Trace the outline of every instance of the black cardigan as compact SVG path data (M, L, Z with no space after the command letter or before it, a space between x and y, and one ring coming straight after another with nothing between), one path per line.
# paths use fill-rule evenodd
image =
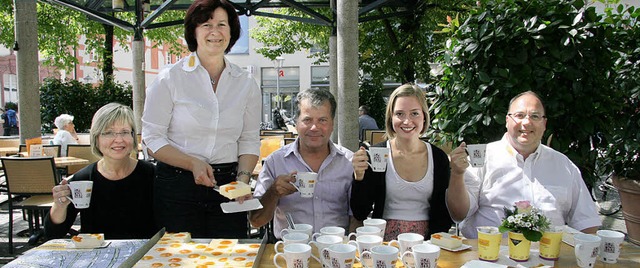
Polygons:
M430 202L428 234L424 234L426 239L433 233L442 232L448 232L453 223L452 219L446 206L445 194L448 187L450 175L450 170L448 156L438 147L431 145L434 165L434 189L431 197L428 201ZM386 187L385 178L386 172L373 172L370 167L365 171L364 180L353 182L350 202L352 211L355 218L361 221L365 220L373 209L372 218L382 218L384 210L386 195ZM372 146L374 147L385 147L387 141Z

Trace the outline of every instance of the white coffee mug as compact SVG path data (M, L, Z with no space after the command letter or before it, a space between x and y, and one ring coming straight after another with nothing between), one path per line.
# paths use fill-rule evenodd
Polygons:
M390 246L397 245L400 251L400 255L407 251L411 250L413 246L424 243L424 236L421 235L416 233L402 233L397 236L397 240L391 240L389 243Z
M318 236L323 235L332 235L339 236L345 238L345 229L341 227L335 226L327 226L322 228L321 228L319 233L314 233L312 236L311 240L315 240Z
M313 197L313 195L318 174L313 172L299 172L295 175L296 181L294 185L300 193L301 197L305 198L309 198Z
M84 209L89 207L92 193L93 181L72 181L68 184L71 191L71 198L70 200L74 205L77 209Z
M349 238L346 240L351 240L352 238L357 237L361 235L375 235L379 236L380 231L381 232L380 228L373 226L363 226L356 228L356 233L350 233L347 238Z
M308 224L303 224L299 223L301 224L295 224L295 229L291 229L287 228L286 229L282 229L280 233L280 237L282 237L287 234L290 233L304 233L311 237L313 232L313 226Z
M363 266L370 268L395 268L398 260L398 254L399 250L391 246L381 245L372 247L369 251L364 251L361 256Z
M352 245L346 244L336 244L327 247L323 249L321 254L324 267L341 268L351 268L355 262L356 258L356 247Z
M435 245L429 244L419 244L414 246L413 246L411 251L408 251L403 254L401 259L405 267L434 268L437 267L437 261L439 257L440 251L440 247Z
M325 248L332 245L338 244L342 244L344 240L343 241L343 237L332 235L321 235L316 238L308 243L310 246L314 245L317 249L318 254L320 254L324 248ZM313 257L319 260L322 258L317 257Z
M380 245L382 245L383 241L384 240L380 237L376 235L361 235L357 237L355 241L348 241L348 243L357 247L359 255L362 256L363 251L369 251L372 247Z
M371 147L367 150L366 150L369 155L370 159L368 163L371 168L374 172L383 172L386 170L388 154L389 154L389 149L385 147Z
M484 166L486 148L486 144L470 144L465 147L469 156L470 164L473 167L480 167Z
M284 252L282 250L278 250L278 249L281 244L283 249L286 245L297 243L298 244L307 244L309 241L309 237L308 235L304 233L300 233L292 232L293 233L284 234L286 235L282 236L282 241L277 241L274 246L274 250L276 253L280 253Z
M312 255L311 254L311 247L306 244L291 244L284 246L284 253L276 253L273 259L274 265L279 268L283 268L277 262L277 257L282 257L285 259L287 268L309 268L309 259Z
M599 252L601 238L595 235L579 233L574 235L575 244L575 248L574 248L577 264L580 267L593 267Z
M368 218L370 219L365 219L363 222L364 226L372 226L377 227L380 229L381 229L380 235L383 239L386 228L386 220L382 219L372 218Z
M597 235L601 238L601 242L599 250L599 255L601 260L606 263L616 263L620 253L620 247L624 239L625 235L620 232L609 230L598 230Z

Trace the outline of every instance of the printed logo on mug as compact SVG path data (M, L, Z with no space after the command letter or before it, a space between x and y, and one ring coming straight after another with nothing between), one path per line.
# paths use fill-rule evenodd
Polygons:
M599 249L599 256L602 261L606 263L616 263L620 253L620 247L624 239L625 235L620 232L609 230L598 230L597 234L601 239L601 243Z
M384 172L386 169L389 149L385 147L371 147L367 150L366 150L369 155L370 160L368 163L374 172Z
M593 267L599 252L600 242L601 244L601 238L595 235L578 233L574 235L575 246L574 249L577 265L580 267Z
M301 197L305 198L309 198L313 197L314 190L317 179L318 174L313 172L300 172L296 174L296 184L294 184L300 193Z
M93 181L72 181L68 184L71 191L71 198L70 200L74 205L77 209L85 209L89 207L91 198L92 192Z
M486 148L486 144L469 144L466 149L469 156L471 166L474 167L484 167Z

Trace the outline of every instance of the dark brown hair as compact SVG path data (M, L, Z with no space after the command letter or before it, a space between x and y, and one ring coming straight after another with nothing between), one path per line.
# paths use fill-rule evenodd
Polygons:
M184 22L185 30L185 39L188 45L189 51L193 52L197 50L197 41L195 35L195 30L197 26L211 19L212 14L219 6L227 12L231 38L228 46L225 50L225 54L229 52L239 38L241 28L239 18L235 9L231 3L226 0L195 0L187 10Z

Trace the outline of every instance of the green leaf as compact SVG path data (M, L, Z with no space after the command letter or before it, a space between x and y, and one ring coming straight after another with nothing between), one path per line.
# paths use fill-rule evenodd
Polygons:
M583 12L581 12L577 14L574 18L572 24L572 26L576 26L581 20L583 15Z

